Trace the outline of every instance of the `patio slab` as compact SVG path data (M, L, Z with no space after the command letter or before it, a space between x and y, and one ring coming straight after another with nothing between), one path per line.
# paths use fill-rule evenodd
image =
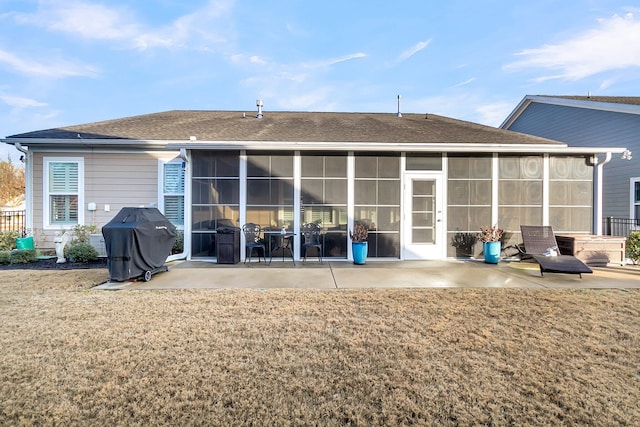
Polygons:
M594 268L594 274L584 274L581 280L577 275L548 273L542 278L537 264L528 262L501 262L497 265L474 261L447 260L443 261L369 261L364 266L342 261L308 262L304 264L298 261L294 267L291 261L277 262L270 264L261 263L224 265L203 261L180 261L169 264L169 271L154 275L149 282L138 281L106 283L98 289L129 290L178 289L265 289L288 288L340 289L395 288L570 288L595 289L618 288L640 288L640 269L636 266L600 268Z

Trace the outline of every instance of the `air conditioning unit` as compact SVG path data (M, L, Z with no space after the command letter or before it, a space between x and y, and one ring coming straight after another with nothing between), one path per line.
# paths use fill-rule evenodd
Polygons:
M99 257L107 257L105 242L104 238L102 234L90 234L89 239L89 244L93 247L95 248L98 253Z

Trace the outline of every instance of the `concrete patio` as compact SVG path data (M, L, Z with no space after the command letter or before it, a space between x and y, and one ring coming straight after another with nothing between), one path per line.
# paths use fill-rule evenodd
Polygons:
M559 289L578 288L583 289L640 288L640 268L636 266L614 267L593 267L594 274L583 274L582 279L577 275L548 273L541 277L538 265L530 262L502 261L497 265L476 261L447 260L443 261L369 261L363 266L344 261L326 261L321 264L316 261L298 262L294 266L290 260L281 261L274 259L272 264L259 263L226 265L203 261L177 261L169 264L169 271L155 274L149 282L140 281L114 282L101 285L97 289L118 290L205 289L265 289L288 288L340 289L395 288L555 288Z

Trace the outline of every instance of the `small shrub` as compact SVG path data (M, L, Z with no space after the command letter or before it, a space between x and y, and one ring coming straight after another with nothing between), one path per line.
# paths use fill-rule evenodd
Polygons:
M35 262L37 255L36 250L30 249L25 249L21 250L14 250L10 252L10 264L26 264L31 262Z
M172 248L172 254L179 254L183 252L184 250L184 236L183 231L177 231L176 241L175 242Z
M15 248L16 238L21 237L21 233L17 231L8 231L0 233L0 251L9 251Z
M9 264L10 262L10 251L0 251L0 265L5 264Z
M640 232L636 231L632 231L627 239L626 248L626 256L632 260L634 264L637 264L640 259Z
M75 240L79 243L89 243L89 235L99 233L99 228L94 225L76 225L73 229L74 237L75 235Z
M79 243L74 242L71 246L67 247L65 251L65 257L69 259L72 262L86 263L92 261L98 260L98 253L94 247L87 243L77 242Z

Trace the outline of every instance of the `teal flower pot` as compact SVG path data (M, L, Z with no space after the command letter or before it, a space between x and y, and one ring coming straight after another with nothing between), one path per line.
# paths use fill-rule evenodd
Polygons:
M483 246L484 260L485 263L496 264L499 262L500 258L501 246L501 242L483 242Z
M367 256L368 250L368 246L367 242L352 242L352 246L353 260L354 264L365 264Z

